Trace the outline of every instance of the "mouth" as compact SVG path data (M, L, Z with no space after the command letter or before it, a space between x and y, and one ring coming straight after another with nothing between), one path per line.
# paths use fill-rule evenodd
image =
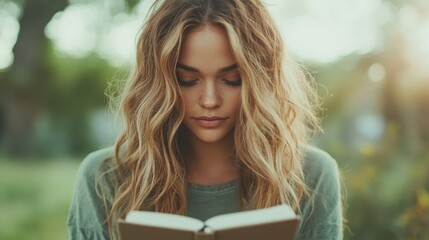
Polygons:
M210 116L203 116L194 118L196 120L197 124L204 128L214 128L218 127L224 123L227 118L228 117Z
M212 121L223 120L227 119L227 117L213 116L201 116L199 117L198 117L193 118L197 120Z

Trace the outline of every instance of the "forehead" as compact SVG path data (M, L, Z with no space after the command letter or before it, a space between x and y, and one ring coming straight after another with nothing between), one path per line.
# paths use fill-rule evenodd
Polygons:
M199 69L203 72L208 70L208 72L228 66L235 63L235 60L231 50L228 36L226 32L222 27L211 24L196 27L185 33L182 44L179 58L179 62Z

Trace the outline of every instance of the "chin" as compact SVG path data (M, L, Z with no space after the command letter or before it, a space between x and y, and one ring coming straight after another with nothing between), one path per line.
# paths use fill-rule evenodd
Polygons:
M217 129L205 130L199 129L195 131L188 129L188 132L191 138L198 141L205 143L218 143L223 141L230 137L233 137L232 132L232 131L222 131L221 129Z
M194 137L199 141L206 143L215 143L220 142L226 138L227 134L219 134L213 133L207 132L209 133L196 133L198 134L193 133Z

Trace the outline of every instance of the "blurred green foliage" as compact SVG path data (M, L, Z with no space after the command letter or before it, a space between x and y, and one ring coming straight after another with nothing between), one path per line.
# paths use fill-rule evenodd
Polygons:
M321 84L320 95L325 99L323 106L326 110L322 115L325 133L315 137L315 144L330 153L338 162L343 174L344 196L346 224L345 239L429 239L429 100L426 96L429 89L429 76L420 74L425 71L412 67L416 65L408 62L409 54L403 34L392 28L383 30L386 42L376 51L363 55L356 53L345 56L337 61L326 64L305 63L312 71L317 82ZM113 66L95 51L83 57L77 58L58 52L51 40L46 39L36 47L43 49L34 75L35 81L26 88L16 90L31 107L38 114L34 119L34 129L28 132L31 148L30 155L26 158L0 153L0 239L16 240L37 239L46 240L66 239L66 217L72 192L75 174L83 155L110 142L109 138L103 143L97 142L98 133L91 122L96 112L107 108L108 98L105 93L110 83L126 78L126 70ZM385 78L379 82L372 80L368 70L375 63L382 65L386 70ZM127 0L123 9L118 8L110 11L119 15L121 11L132 13L139 6L140 0ZM0 71L0 94L9 93L5 79L17 76L8 74L8 69ZM423 8L423 1L409 1L411 5L401 9L403 16ZM389 9L399 9L406 1L383 1ZM4 103L0 101L0 150L3 130L2 108ZM17 70L18 78L28 73L26 68ZM95 125L101 125L108 120L103 118L96 120ZM21 8L25 0L16 1ZM370 121L361 118L368 113ZM77 0L70 4L86 2ZM12 0L0 0L1 4Z
M44 134L46 135L41 134L38 143L38 154L45 155L57 154L54 149L58 149L59 154L80 155L87 153L93 149L99 147L94 141L89 123L90 117L94 110L108 108L109 98L106 93L109 82L113 82L115 77L121 73L121 69L114 68L94 54L87 56L85 60L72 58L64 56L58 56L50 46L48 49L47 58L50 80L45 89L43 97L43 105L49 107L46 112L50 130Z
M330 142L324 148L336 158L342 170L346 202L345 206L347 223L346 224L345 239L429 239L429 233L429 161L429 151L421 155L399 151L387 152L378 146L370 145L365 146L358 152L345 149L340 142L334 143Z
M353 75L346 75L347 69L344 65L352 65L350 57L338 63L318 69L316 76L317 80L330 89L321 88L321 95L325 96L323 120L324 133L315 137L315 144L330 153L337 161L342 171L346 222L345 239L398 239L420 240L429 239L429 143L426 137L425 128L413 122L425 121L423 111L416 114L399 109L397 105L390 105L389 98L383 97L384 87L375 92L378 100L370 105L365 105L368 98L372 99L372 93L365 88L374 83L364 81L366 73L358 69L362 63L358 63ZM376 116L383 116L383 131L378 139L367 139L361 142L359 133L355 128L360 116L369 113ZM424 104L429 104L426 100L421 104L420 90L413 90L407 93L413 95L413 105ZM395 99L401 103L406 101L403 96L396 94ZM377 130L373 126L363 124L370 132ZM397 116L389 117L382 115L397 111ZM415 119L420 113L422 118ZM426 84L421 87L426 90ZM373 108L378 104L382 106Z

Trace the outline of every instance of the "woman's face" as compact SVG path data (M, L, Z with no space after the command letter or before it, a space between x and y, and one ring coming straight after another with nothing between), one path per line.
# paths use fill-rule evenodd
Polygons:
M185 34L182 45L178 63L176 68L176 72L185 105L185 117L183 123L188 130L191 141L199 141L209 143L219 142L233 137L232 133L236 123L241 104L241 79L236 62L231 51L227 34L223 28L213 25L206 25L204 26L196 27Z

